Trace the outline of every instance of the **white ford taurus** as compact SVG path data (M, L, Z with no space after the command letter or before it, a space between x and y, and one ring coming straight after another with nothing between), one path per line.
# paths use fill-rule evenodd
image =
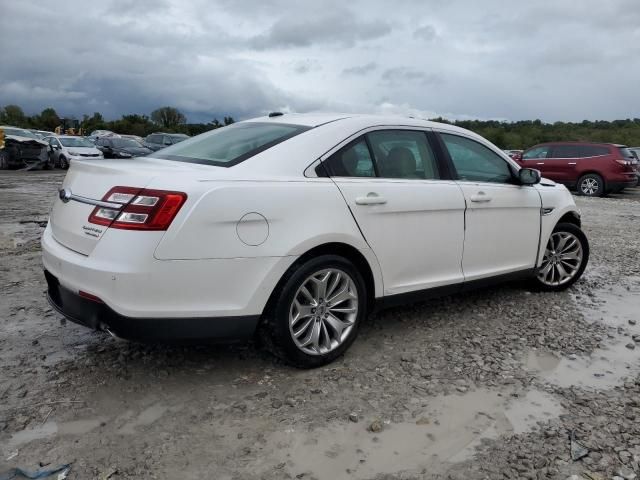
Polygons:
M590 252L573 199L565 187L541 178L537 170L523 169L493 145L474 133L449 125L408 118L353 115L303 115L278 113L211 131L140 159L73 163L60 190L41 242L50 303L69 320L125 338L155 341L209 339L235 339L259 334L275 353L295 365L309 367L325 364L344 352L355 339L359 325L373 307L449 293L501 281L528 276L537 288L552 291L567 288L582 275Z

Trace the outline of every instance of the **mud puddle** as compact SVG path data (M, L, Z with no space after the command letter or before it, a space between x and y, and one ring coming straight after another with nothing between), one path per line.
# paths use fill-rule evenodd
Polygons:
M559 403L546 393L531 390L523 396L517 398L514 393L480 389L460 395L448 395L425 400L424 414L411 421L400 423L383 421L383 430L375 433L367 430L367 426L373 419L364 419L357 423L348 422L330 425L325 428L303 431L291 429L273 434L267 443L278 448L271 454L277 457L277 461L284 462L291 476L308 472L320 480L342 478L346 472L353 478L370 478L382 473L392 473L400 471L417 472L445 470L448 463L463 461L472 458L476 447L484 438L496 438L500 435L530 431L537 422L557 417L563 411Z
M20 431L14 434L8 442L8 446L12 448L36 440L46 439L55 435L82 435L88 433L98 427L105 421L105 417L99 417L94 419L78 420L62 423L58 423L54 421L47 422L37 427Z
M589 306L577 299L576 303L586 319L593 322L599 322L611 327L611 334L602 342L603 347L595 350L590 356L575 355L559 358L550 353L531 351L525 360L526 369L535 372L545 381L565 388L573 386L597 389L609 389L621 384L626 377L637 374L640 370L640 278L631 279L633 287L616 285L597 293L598 300Z

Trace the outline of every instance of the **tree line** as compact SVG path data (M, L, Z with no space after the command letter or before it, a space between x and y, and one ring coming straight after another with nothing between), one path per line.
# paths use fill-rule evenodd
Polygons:
M450 121L440 117L432 120L451 124L470 130L486 138L499 147L505 149L524 149L539 143L554 141L584 141L623 144L629 146L640 146L640 118L608 121L594 121L545 123L540 120L528 120L511 122L491 120L466 120ZM158 130L179 133L185 133L192 136L216 128L234 123L234 118L225 116L221 121L214 118L210 123L187 123L185 115L176 108L167 106L156 109L149 116L137 114L124 115L118 120L106 121L99 112L83 116L78 122L87 134L96 129L106 129L119 133L143 136ZM46 108L39 114L28 116L18 105L7 105L0 109L0 124L53 131L63 121L52 107Z
M87 135L95 130L110 130L117 133L136 135L143 137L151 133L159 131L174 133L182 133L192 136L217 128L234 123L234 119L230 116L223 117L222 122L215 117L210 123L187 123L185 115L176 108L168 106L159 108L151 112L150 116L138 114L123 115L120 119L108 121L99 112L95 112L90 116L85 114L81 119L60 117L54 109L50 107L44 109L40 114L26 115L19 105L6 105L0 109L0 125L9 125L24 128L51 131L65 123L71 128L76 121Z

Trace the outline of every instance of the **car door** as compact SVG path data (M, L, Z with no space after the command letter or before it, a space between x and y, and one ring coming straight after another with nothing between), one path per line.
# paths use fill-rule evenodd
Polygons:
M545 160L546 176L554 181L565 184L572 184L576 182L578 177L577 170L577 166L578 160L581 156L580 146L576 144L560 144L558 145L553 145L549 154L549 157Z
M465 282L534 268L537 259L541 222L541 199L536 187L517 184L515 173L517 168L487 146L472 138L458 134L439 132L440 137L466 201L464 248L462 264Z
M385 296L399 294L463 282L461 265L464 231L464 198L456 183L447 176L434 152L426 131L389 128L372 130L353 140L326 158L323 164L343 195L364 237L375 254L382 270Z

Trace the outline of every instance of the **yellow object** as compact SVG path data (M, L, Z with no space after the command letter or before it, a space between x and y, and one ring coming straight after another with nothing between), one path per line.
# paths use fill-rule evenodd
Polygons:
M54 130L54 132L56 135L60 135L61 133L61 126L57 126Z

